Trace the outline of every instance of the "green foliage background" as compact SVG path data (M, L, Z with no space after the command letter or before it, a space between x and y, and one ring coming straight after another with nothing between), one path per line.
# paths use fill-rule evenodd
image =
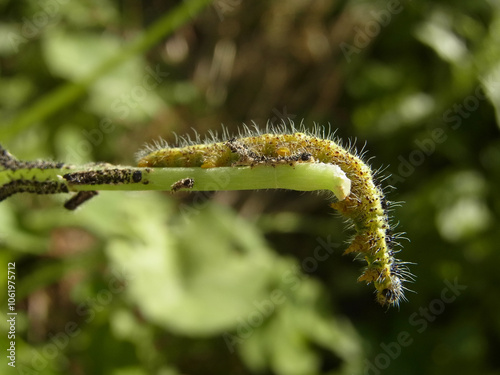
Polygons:
M331 126L341 138L367 144L373 168L384 167L389 200L406 202L394 210L394 220L410 241L402 240L401 259L419 264L410 268L418 276L406 303L387 311L374 303L372 287L356 283L362 263L340 256L350 235L322 196L283 191L188 194L102 192L75 212L65 212L62 196L16 196L0 204L0 263L3 270L15 260L17 271L17 366L13 373L32 374L400 374L500 374L500 364L496 350L500 344L498 231L500 167L500 1L269 1L217 0L203 8L204 2L26 0L0 0L0 143L21 159L45 158L75 163L98 161L133 165L135 151L160 136L173 142L173 132L206 134L226 126L234 132L242 123L280 122L283 118ZM466 285L451 302L448 284ZM324 243L334 253L327 257L317 257ZM6 334L2 333L2 352L8 348ZM1 373L10 370L2 355ZM8 310L3 292L1 314ZM6 290L6 277L1 276L0 289ZM2 317L2 332L9 327Z

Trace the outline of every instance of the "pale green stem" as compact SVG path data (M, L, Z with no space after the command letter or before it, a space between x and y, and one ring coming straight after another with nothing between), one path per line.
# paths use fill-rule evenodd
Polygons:
M140 168L118 167L107 164L103 166L91 166L41 169L37 168L22 168L15 170L0 170L0 190L15 189L11 193L26 191L33 193L44 194L59 193L65 191L132 190L172 190L173 185L185 179L192 179L192 187L175 189L176 190L209 191L231 190L284 189L303 191L328 190L333 192L339 200L343 200L349 195L351 182L337 165L318 163L297 163L293 166L285 165L270 166L266 165L250 167L184 168ZM56 191L36 191L37 186L33 187L33 182L39 183L49 187L52 182ZM29 185L31 190L25 189Z

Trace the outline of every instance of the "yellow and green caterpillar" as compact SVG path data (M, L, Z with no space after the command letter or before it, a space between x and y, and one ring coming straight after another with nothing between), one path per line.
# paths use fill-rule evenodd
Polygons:
M247 126L236 138L224 133L224 141L218 141L213 135L210 143L194 142L184 139L178 147L170 147L166 144L149 147L138 155L138 167L190 167L213 168L219 167L273 165L288 164L293 166L299 163L329 163L339 166L351 181L351 193L343 200L334 202L330 205L350 221L357 233L345 253L358 253L366 260L367 266L358 280L375 285L378 302L383 305L398 305L404 298L404 281L413 279L405 263L395 259L393 247L398 236L393 234L389 223L388 204L381 189L374 180L374 174L369 166L351 150L343 147L329 135L325 135L324 130L318 127L312 132L307 132L304 128L298 129L283 126L273 130L268 128L266 133L261 133L257 128L250 130Z

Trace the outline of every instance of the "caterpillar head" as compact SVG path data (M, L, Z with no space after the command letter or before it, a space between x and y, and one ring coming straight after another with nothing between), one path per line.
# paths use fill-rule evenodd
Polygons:
M404 290L401 279L395 275L391 275L388 282L384 283L384 287L377 290L377 301L383 306L392 306L399 305L400 300L404 298Z

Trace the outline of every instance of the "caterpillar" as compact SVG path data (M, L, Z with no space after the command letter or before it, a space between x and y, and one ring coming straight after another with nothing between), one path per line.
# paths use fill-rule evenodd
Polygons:
M288 164L292 167L298 163L329 163L339 166L351 181L351 192L344 200L332 202L331 206L347 219L356 232L345 254L355 253L364 258L367 264L358 280L374 284L377 301L384 306L399 305L400 301L406 300L404 281L414 281L406 263L395 258L397 240L402 235L393 233L393 228L389 222L390 202L386 200L383 190L375 180L376 172L372 172L371 167L362 161L363 153L359 156L351 145L345 149L339 140L323 128L316 125L313 130L307 130L302 123L297 129L292 123L277 126L267 126L263 133L254 123L253 129L245 125L239 132L238 137L232 137L226 129L223 130L223 140L218 140L216 134L212 133L210 138L202 142L199 135L194 142L188 137L177 139L178 146L171 147L164 141L148 146L137 154L138 167L193 167L210 168L240 166L258 167L260 165L271 165Z

